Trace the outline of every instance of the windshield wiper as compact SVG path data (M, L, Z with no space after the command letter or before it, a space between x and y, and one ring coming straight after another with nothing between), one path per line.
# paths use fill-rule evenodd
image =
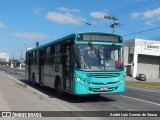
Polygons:
M97 50L94 45L90 42L88 44L91 49L95 54L98 58L100 65L101 63L101 59L99 49Z
M100 56L99 52L90 41L88 44L91 49L95 54L98 58L99 60L100 63Z

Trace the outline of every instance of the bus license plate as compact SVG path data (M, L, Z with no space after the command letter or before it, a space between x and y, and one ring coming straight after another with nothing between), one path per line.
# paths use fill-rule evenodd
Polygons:
M100 88L100 91L108 91L108 88L107 87L104 87Z

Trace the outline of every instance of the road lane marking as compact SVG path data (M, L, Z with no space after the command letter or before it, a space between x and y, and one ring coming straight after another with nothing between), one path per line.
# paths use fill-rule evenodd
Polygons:
M160 106L160 104L158 103L152 102L145 100L132 97L121 95L120 96L132 99L140 101L145 102L156 105Z
M148 89L139 88L135 87L126 87L128 88L137 89L145 91L148 91L160 93L159 91L152 90Z

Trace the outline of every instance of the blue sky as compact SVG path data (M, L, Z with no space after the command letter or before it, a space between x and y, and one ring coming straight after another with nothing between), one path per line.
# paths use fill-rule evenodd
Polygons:
M5 52L10 54L10 58L20 58L21 52L22 50L23 58L26 48L35 46L36 41L40 42L41 45L74 32L83 32L92 31L107 32L111 33L112 29L108 27L114 22L112 21L103 19L104 15L108 15L115 16L120 20L116 21L121 24L120 27L117 28L116 33L122 35L126 35L145 30L155 28L160 26L160 0L0 0L0 52ZM131 35L123 37L125 40L133 38L151 39L160 40L160 29L155 30L151 31L140 34ZM91 26L85 24L90 22Z

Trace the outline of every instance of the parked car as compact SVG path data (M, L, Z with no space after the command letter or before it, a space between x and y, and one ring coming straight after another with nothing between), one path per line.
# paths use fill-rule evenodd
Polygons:
M146 75L142 73L138 73L140 74L137 74L136 79L144 81L146 81Z

